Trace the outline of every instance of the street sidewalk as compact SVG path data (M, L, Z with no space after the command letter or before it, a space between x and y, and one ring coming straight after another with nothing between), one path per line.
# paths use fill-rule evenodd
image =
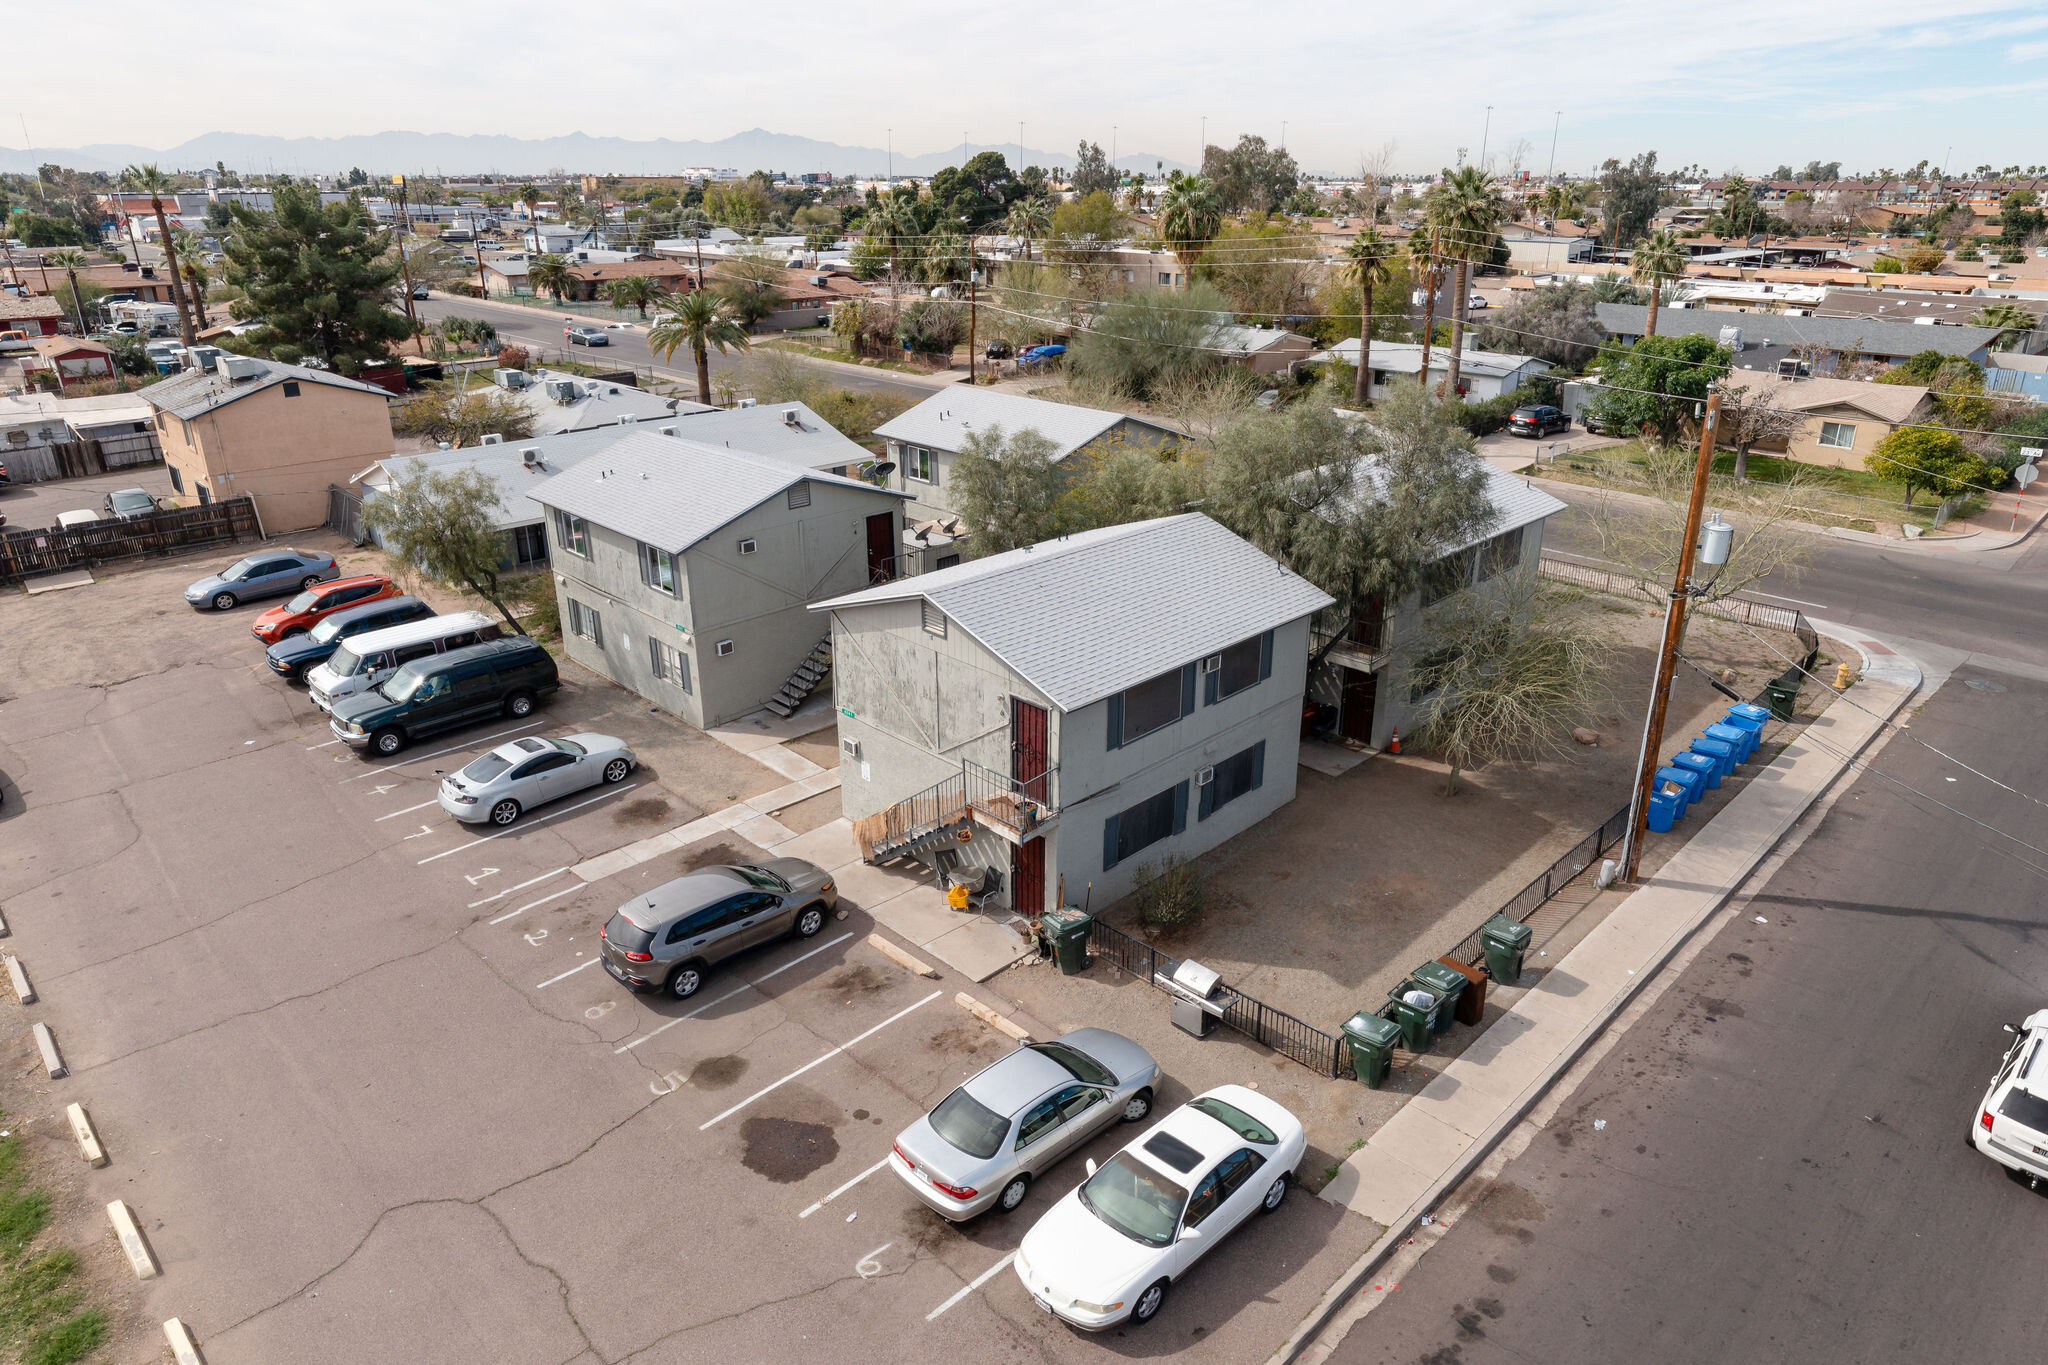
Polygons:
M1272 1362L1321 1359L1313 1340L1384 1260L1524 1116L1670 957L1729 897L1921 685L1922 671L1884 644L1846 627L1815 621L1821 633L1854 642L1865 656L1862 681L1822 713L1682 848L1352 1155L1320 1195L1386 1227L1380 1239L1323 1298Z

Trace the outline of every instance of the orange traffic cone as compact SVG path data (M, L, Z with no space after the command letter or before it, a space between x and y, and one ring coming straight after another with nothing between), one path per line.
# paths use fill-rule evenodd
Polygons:
M1401 743L1398 728L1395 728L1392 732L1388 748L1390 753L1397 755L1401 753Z

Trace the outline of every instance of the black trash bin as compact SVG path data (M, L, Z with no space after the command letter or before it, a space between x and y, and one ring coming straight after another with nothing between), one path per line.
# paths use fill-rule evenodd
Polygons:
M1496 984L1507 986L1514 985L1522 971L1525 954L1533 936L1531 928L1504 915L1495 915L1481 929L1481 941L1485 952L1488 974Z
M1401 1036L1400 1026L1391 1020L1366 1010L1361 1010L1343 1025L1342 1031L1348 1046L1351 1062L1357 1079L1372 1088L1379 1088L1387 1079L1393 1050Z
M1089 962L1087 947L1092 928L1092 915L1076 907L1066 906L1044 912L1041 918L1041 925L1061 974L1077 974L1086 970Z

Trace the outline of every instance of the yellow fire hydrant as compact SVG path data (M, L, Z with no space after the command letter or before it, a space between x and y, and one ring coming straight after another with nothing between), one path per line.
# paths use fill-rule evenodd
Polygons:
M1848 662L1842 662L1838 664L1833 686L1838 692L1845 690L1849 686L1851 678L1851 670Z

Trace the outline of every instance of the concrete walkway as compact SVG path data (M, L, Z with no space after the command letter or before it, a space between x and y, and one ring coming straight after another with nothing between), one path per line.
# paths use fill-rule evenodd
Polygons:
M1921 671L1887 647L1850 628L1815 621L1820 632L1855 642L1865 655L1864 680L1820 715L1680 850L1348 1159L1320 1196L1385 1226L1385 1235L1327 1295L1275 1360L1292 1360L1377 1266L1522 1117L1685 940L1724 902L1920 686Z

